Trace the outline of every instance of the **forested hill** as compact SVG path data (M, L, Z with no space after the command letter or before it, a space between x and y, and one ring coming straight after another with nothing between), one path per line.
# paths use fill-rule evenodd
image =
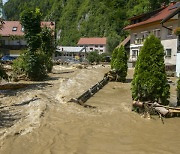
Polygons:
M61 45L75 45L80 37L104 37L102 36L108 37L110 44L111 49L118 44L121 39L126 35L121 29L128 23L127 19L131 16L146 12L158 8L164 2L168 3L169 0L10 0L5 4L4 9L8 20L19 20L20 13L27 8L31 8L39 7L43 15L43 20L49 21L50 20L56 22L57 30L61 30L61 37L59 41Z

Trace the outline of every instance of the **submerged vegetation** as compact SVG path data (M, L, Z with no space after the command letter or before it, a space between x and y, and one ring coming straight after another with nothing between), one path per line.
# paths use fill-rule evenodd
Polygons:
M170 96L170 87L168 83L166 74L165 70L164 57L164 50L160 40L153 35L150 35L146 40L141 50L136 64L135 71L132 83L132 96L134 100L145 101L158 102L164 104L162 105L166 105L168 104L168 100L167 100Z

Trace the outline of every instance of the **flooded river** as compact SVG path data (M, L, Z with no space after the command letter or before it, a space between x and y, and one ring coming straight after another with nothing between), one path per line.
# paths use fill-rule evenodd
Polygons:
M179 145L180 141L180 135L179 131L180 127L180 119L178 118L164 119L164 125L158 117L151 119L145 118L131 111L131 102L130 79L132 79L133 70L128 71L128 83L122 83L110 82L102 89L90 99L86 103L96 108L83 108L83 107L73 103L66 103L71 98L75 98L77 97L97 82L103 78L104 73L108 71L110 67L102 67L96 66L96 68L82 69L75 69L71 68L67 69L56 67L50 79L42 83L34 84L24 90L12 92L5 92L0 95L2 111L8 112L12 115L10 119L14 118L10 124L10 126L6 125L0 127L0 153L3 154L85 154L179 154L180 149ZM174 91L171 97L171 101L175 101L175 86L172 86L171 90ZM28 103L20 103L33 98L37 98L35 100Z

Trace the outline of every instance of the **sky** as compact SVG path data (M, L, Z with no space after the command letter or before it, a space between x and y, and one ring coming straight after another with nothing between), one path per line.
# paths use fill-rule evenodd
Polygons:
M3 3L7 2L9 0L3 0Z

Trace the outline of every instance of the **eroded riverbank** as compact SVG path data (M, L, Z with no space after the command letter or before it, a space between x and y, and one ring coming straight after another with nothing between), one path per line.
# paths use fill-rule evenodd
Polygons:
M133 70L129 70L128 79L129 79L127 83L121 83L111 82L86 102L87 104L97 107L92 109L84 108L83 107L73 103L65 103L71 98L78 97L84 91L88 89L94 84L102 79L105 72L109 71L109 67L105 67L97 66L96 68L82 69L77 69L71 68L67 69L55 67L54 72L48 80L42 83L37 84L20 91L15 91L11 93L5 93L1 94L1 106L13 113L17 113L17 119L13 122L11 127L0 127L1 137L1 146L0 153L5 154L21 154L25 153L30 154L110 154L128 154L161 153L170 154L179 153L178 143L180 142L180 135L177 133L180 127L180 118L166 119L164 126L161 121L157 118L149 120L143 118L137 114L131 111L131 102L130 82L132 78ZM37 98L37 100L29 102L28 104L22 104L22 102L33 98ZM173 93L171 99L175 99L175 94Z

